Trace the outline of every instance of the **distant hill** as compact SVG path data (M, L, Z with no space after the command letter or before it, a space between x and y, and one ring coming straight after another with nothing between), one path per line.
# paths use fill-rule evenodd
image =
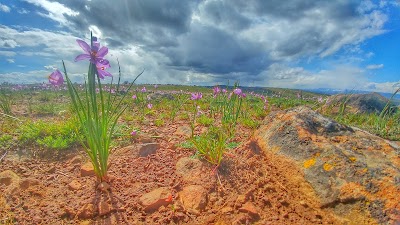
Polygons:
M339 94L363 94L372 93L369 91L351 90L343 90L331 89L323 88L319 88L317 89L304 89L307 91L322 94L332 95ZM393 103L397 105L400 105L400 93L397 93L393 98ZM390 93L376 92L389 99L390 99L393 94L394 93Z

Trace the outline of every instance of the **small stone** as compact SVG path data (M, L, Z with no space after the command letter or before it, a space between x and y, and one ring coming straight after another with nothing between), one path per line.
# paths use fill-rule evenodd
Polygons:
M101 216L109 214L111 212L111 208L109 204L106 202L103 201L99 203L98 207L99 211L99 215Z
M56 168L57 167L53 166L49 168L46 172L51 174L54 173L55 173L56 169Z
M109 191L111 189L110 185L106 182L102 182L97 186L99 187L97 187L100 191L105 192Z
M8 186L12 184L16 184L19 183L20 179L20 178L17 174L10 170L6 170L0 173L0 185L3 185Z
M171 196L172 196L171 192L168 188L164 187L160 187L160 188L155 189L152 191L141 196L139 200L141 204L146 208L143 209L147 212L152 212L164 205L165 206L169 205L172 201L170 201Z
M38 185L40 183L39 180L31 178L26 178L21 180L20 185L19 185L22 190L25 190L32 186Z
M242 204L246 202L246 195L238 195L237 200L236 198L236 202Z
M80 209L82 210L79 210L77 214L78 218L83 219L89 219L93 217L94 217L95 210L94 209L94 205L90 203L89 203L85 205Z
M82 185L78 182L80 181L74 180L72 181L68 184L68 188L71 190L77 190L81 189Z
M233 212L235 210L233 208L228 206L229 207L225 207L221 209L222 214L229 214Z
M73 165L78 164L80 164L82 162L82 158L80 156L76 156L72 158L69 162L69 164Z
M193 209L197 211L200 211L204 209L207 203L207 192L205 188L199 185L192 185L188 186L183 188L183 189L179 194L180 199L183 205L186 210L191 209Z
M190 137L191 135L191 128L188 126L182 126L178 127L175 133L176 136Z
M155 154L156 152L160 147L161 146L157 143L144 143L146 144L141 144L138 154L139 157L146 157L152 154Z
M253 203L249 202L246 202L240 209L239 207L239 211L242 212L248 213L249 215L253 217L257 217L259 216L257 208L255 207Z
M80 222L79 225L90 225L91 223L91 221L89 220L84 220Z
M89 162L85 163L85 164L81 166L81 177L90 176L94 176L95 174L93 166L91 162Z

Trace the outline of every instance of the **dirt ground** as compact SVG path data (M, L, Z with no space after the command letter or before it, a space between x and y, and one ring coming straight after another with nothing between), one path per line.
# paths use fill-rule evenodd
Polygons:
M95 176L82 174L82 168L88 161L83 149L72 149L63 153L37 157L30 156L28 151L22 154L10 151L0 162L0 173L6 174L5 178L0 178L0 224L27 224L220 224L341 224L328 209L320 209L318 201L311 188L304 180L300 171L294 170L291 163L275 155L269 155L261 150L256 142L252 141L252 130L241 127L237 129L240 134L236 141L242 144L227 153L220 167L215 171L212 165L204 161L193 159L194 150L182 148L178 144L185 141L186 137L179 131L188 126L186 122L178 122L159 128L150 123L142 128L143 132L138 140L134 141L127 147L113 150L110 160L109 181L100 185ZM169 191L170 195L161 197L155 205L147 206L143 203L143 196L160 188ZM156 152L145 157L138 157L137 150L146 142L156 143ZM178 167L178 161L183 159L190 160L201 167ZM196 198L202 197L200 203L196 207ZM191 185L198 189L191 191Z

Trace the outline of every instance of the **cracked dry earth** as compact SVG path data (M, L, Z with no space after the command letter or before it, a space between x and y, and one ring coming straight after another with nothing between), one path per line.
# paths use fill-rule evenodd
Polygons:
M187 139L188 123L177 122L160 128L150 124L143 128L144 133L142 137L126 147L114 150L110 159L109 182L99 184L87 163L87 158L81 149L71 150L57 157L30 157L26 155L20 157L11 151L0 161L0 224L160 224L338 224L342 224L329 209L321 209L319 201L311 187L304 179L304 174L298 170L284 157L262 150L253 139L253 131L242 127L238 129L242 135L234 141L242 143L226 154L217 176L211 164L193 157L194 151L176 146Z

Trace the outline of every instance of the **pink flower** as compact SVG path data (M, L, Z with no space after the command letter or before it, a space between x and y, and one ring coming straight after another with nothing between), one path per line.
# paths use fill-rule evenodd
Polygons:
M132 137L133 136L137 135L137 131L135 130L134 129L131 133Z
M146 87L143 87L141 90L141 92L146 92L146 90L147 92Z
M152 105L153 106L150 102L147 106L148 109L152 109Z
M191 100L198 100L202 98L202 93L198 92L196 93L192 93L191 96Z
M85 53L79 55L75 58L75 62L80 60L89 59L90 63L96 64L104 60L103 58L108 52L108 48L104 46L100 48L100 43L98 42L96 37L93 37L92 47L84 41L82 40L77 40L78 45L83 49ZM102 64L108 64L107 60L103 61L102 62Z
M133 94L132 99L136 100L138 98L136 97L138 96L134 95Z
M217 86L216 85L213 89L213 92L214 96L218 95L221 91L221 89Z
M64 79L60 71L58 69L56 70L50 74L48 78L50 83L54 85L59 85L63 84L64 80Z
M233 93L239 96L242 94L242 90L238 88L235 88L233 91Z
M97 72L98 75L100 79L104 79L105 75L106 76L112 77L111 73L109 73L109 72L105 70L110 67L110 66L109 62L108 64L103 64L100 62L96 64Z

